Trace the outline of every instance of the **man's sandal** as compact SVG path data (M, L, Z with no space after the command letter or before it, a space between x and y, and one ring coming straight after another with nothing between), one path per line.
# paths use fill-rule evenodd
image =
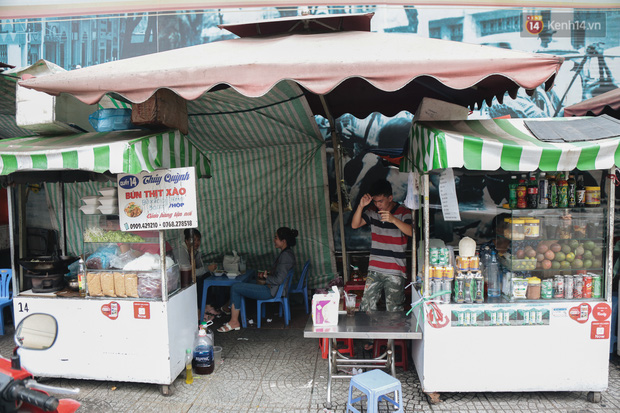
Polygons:
M230 313L231 315L230 306L227 311L225 307L226 306L222 306L220 309L220 311L226 315L230 315Z
M225 333L227 332L240 330L241 327L237 327L235 328L231 327L229 323L226 323L221 327L216 330L221 333Z

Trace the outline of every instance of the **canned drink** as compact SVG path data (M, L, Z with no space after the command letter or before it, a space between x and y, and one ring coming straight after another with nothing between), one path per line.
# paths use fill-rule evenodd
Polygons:
M442 298L442 302L445 303L450 303L451 301L451 296L450 292L452 288L452 279L446 278L445 277L442 281L442 290L447 291L449 291L447 293L443 294Z
M573 299L574 281L574 279L572 275L566 275L564 278L564 298L567 299Z
M537 316L537 310L535 309L531 309L530 312L530 323L532 324L536 324Z
M490 313L491 325L496 325L497 323L497 312L493 311Z
M444 266L448 266L450 262L449 261L449 249L447 248L440 248L439 251L439 259L440 265Z
M454 294L455 302L458 303L464 303L465 289L465 276L461 274L459 274L455 279L454 290Z
M553 288L554 292L553 294L554 298L564 298L564 279L562 275L557 275L554 277Z
M459 256L457 260L458 262L458 268L461 270L469 270L470 268L470 257L465 257Z
M458 319L457 324L460 325L464 325L464 314L463 312L459 312L458 315Z
M579 275L575 275L574 277L574 281L573 298L577 299L581 299L583 296L583 277Z
M430 265L432 266L436 266L441 265L439 262L439 248L430 248L430 257L429 255Z
M474 300L477 303L483 303L484 301L484 279L481 274L474 276L475 283Z
M600 275L593 274L592 277L592 298L601 298L602 294L602 279Z
M470 257L469 260L469 266L470 270L479 271L480 269L480 265L479 256L475 255L477 256Z
M536 324L543 324L542 317L543 319L543 310L540 309L536 311Z
M541 297L541 298L545 299L549 299L553 298L553 280L549 278L550 279L546 279L542 280Z
M592 296L592 276L587 274L588 275L584 275L583 280L583 298L591 298Z
M464 302L467 303L473 303L473 297L472 293L474 280L473 274L470 272L468 272L465 278L464 298Z
M431 295L434 295L440 292L442 287L442 281L438 279L433 279L435 280L431 280ZM435 299L439 300L441 298L435 297Z
M527 325L530 324L530 314L529 310L524 310L523 313L523 323Z
M454 277L454 268L451 266L444 266L446 267L442 267L442 274L444 279L453 279Z
M429 279L434 279L436 278L437 268L436 266L430 266L429 269Z

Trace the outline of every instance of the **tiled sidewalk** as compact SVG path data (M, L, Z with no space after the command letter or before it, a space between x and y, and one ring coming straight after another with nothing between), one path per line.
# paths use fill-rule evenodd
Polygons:
M317 339L303 339L303 330L307 317L302 309L294 309L295 321L286 329L276 315L274 321L259 330L254 327L224 334L216 333L216 345L223 346L223 360L213 374L195 379L193 384L187 385L182 374L173 384L173 394L168 397L161 396L158 386L151 384L54 379L43 379L42 382L63 387L79 387L82 393L76 398L84 403L79 412L237 412L250 413L259 412L306 413L345 412L348 382L336 379L333 389L331 410L325 407L327 362L321 358ZM616 412L620 411L620 360L614 356L610 364L609 388L602 396L602 402L598 404L587 402L587 392L483 393L441 393L442 403L430 405L422 391L414 369L406 372L396 369L403 388L405 412ZM4 337L0 337L0 351L3 356L9 356L13 346L13 329L9 326ZM384 405L381 411L390 412Z

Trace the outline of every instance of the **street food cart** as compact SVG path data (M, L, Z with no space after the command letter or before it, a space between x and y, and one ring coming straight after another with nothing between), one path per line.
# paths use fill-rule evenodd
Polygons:
M400 171L417 171L421 177L421 193L423 201L421 236L424 247L424 259L420 266L421 289L413 292L416 316L422 321L423 339L413 342L413 358L425 393L491 391L589 391L589 401L600 401L600 392L607 389L611 308L611 266L614 207L613 175L620 160L617 154L620 131L613 137L583 142L546 142L536 138L521 118L475 121L415 122L412 127L408 157ZM434 289L437 277L430 249L431 219L437 223L448 215L464 214L457 200L452 173L460 177L484 172L486 176L544 172L548 174L574 170L581 174L588 170L607 195L607 202L571 208L508 209L500 202L492 213L495 217L493 241L499 253L503 276L501 297L489 298L485 292L480 303L472 298L469 303L458 295L463 291L457 279L461 274L456 263L451 261L450 288ZM535 277L547 284L556 277L573 280L582 274L601 278L600 295L590 294L561 295L554 284L552 297L514 295L513 288L529 277ZM540 249L551 250L551 245L557 244L561 251L573 245L586 246L568 261L569 253L557 252L555 256L567 260L552 267L541 267L537 257ZM439 173L439 195L442 211L431 216L430 195L430 177ZM540 230L528 239L517 236L511 225L530 218ZM535 250L534 254L521 257L518 253L524 242ZM554 225L569 222L570 217L574 227L566 227L567 233L560 235ZM600 257L586 262L588 249ZM508 202L507 180L506 182L504 202ZM536 284L531 280L532 294Z
M20 353L22 361L36 376L139 382L159 384L162 394L169 394L169 386L185 367L185 350L192 347L197 321L195 282L180 286L178 251L182 239L178 231L163 230L196 226L195 178L210 176L210 163L187 137L176 131L153 133L133 131L82 134L75 136L14 138L0 141L0 158L3 162L2 174L11 182L19 172L19 179L28 183L29 173L45 172L51 179L57 171L74 171L74 179L82 171L111 176L114 181L59 185L77 190L87 189L76 199L85 201L102 193L112 205L95 206L96 211L76 204L65 205L55 212L57 220L67 220L65 237L71 239L71 253L85 255L89 291L85 297L64 287L64 277L68 264L76 260L65 251L64 259L48 258L60 275L58 283L49 281L55 274L17 275L18 265L13 265L14 314L16 324L30 313L47 313L57 318L59 333L55 346L44 353L27 350ZM110 265L111 260L121 260L124 247L130 247L124 265ZM34 268L46 263L31 256L26 264ZM9 216L13 219L13 195L9 196ZM23 286L25 280L37 278L30 289Z

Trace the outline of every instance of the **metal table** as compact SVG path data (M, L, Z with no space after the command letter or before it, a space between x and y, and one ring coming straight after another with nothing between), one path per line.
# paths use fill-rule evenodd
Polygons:
M230 278L226 275L222 275L218 276L214 275L210 275L203 280L203 285L201 305L201 311L200 313L203 317L204 315L206 305L207 295L208 288L212 286L225 286L230 287L234 284L240 282L244 282L254 276L256 272L255 270L246 270L245 274L241 274L234 278Z
M394 349L394 339L422 339L422 333L420 329L416 330L416 318L412 315L406 316L405 312L391 312L377 311L361 312L357 311L353 317L347 316L345 312L339 315L338 326L314 326L310 316L304 331L304 338L329 338L327 400L327 408L331 407L331 391L332 379L350 379L351 375L338 375L338 367L359 368L378 367L389 368L392 375L395 376ZM387 339L388 344L386 352L376 358L370 359L351 359L339 353L337 349L336 339Z

